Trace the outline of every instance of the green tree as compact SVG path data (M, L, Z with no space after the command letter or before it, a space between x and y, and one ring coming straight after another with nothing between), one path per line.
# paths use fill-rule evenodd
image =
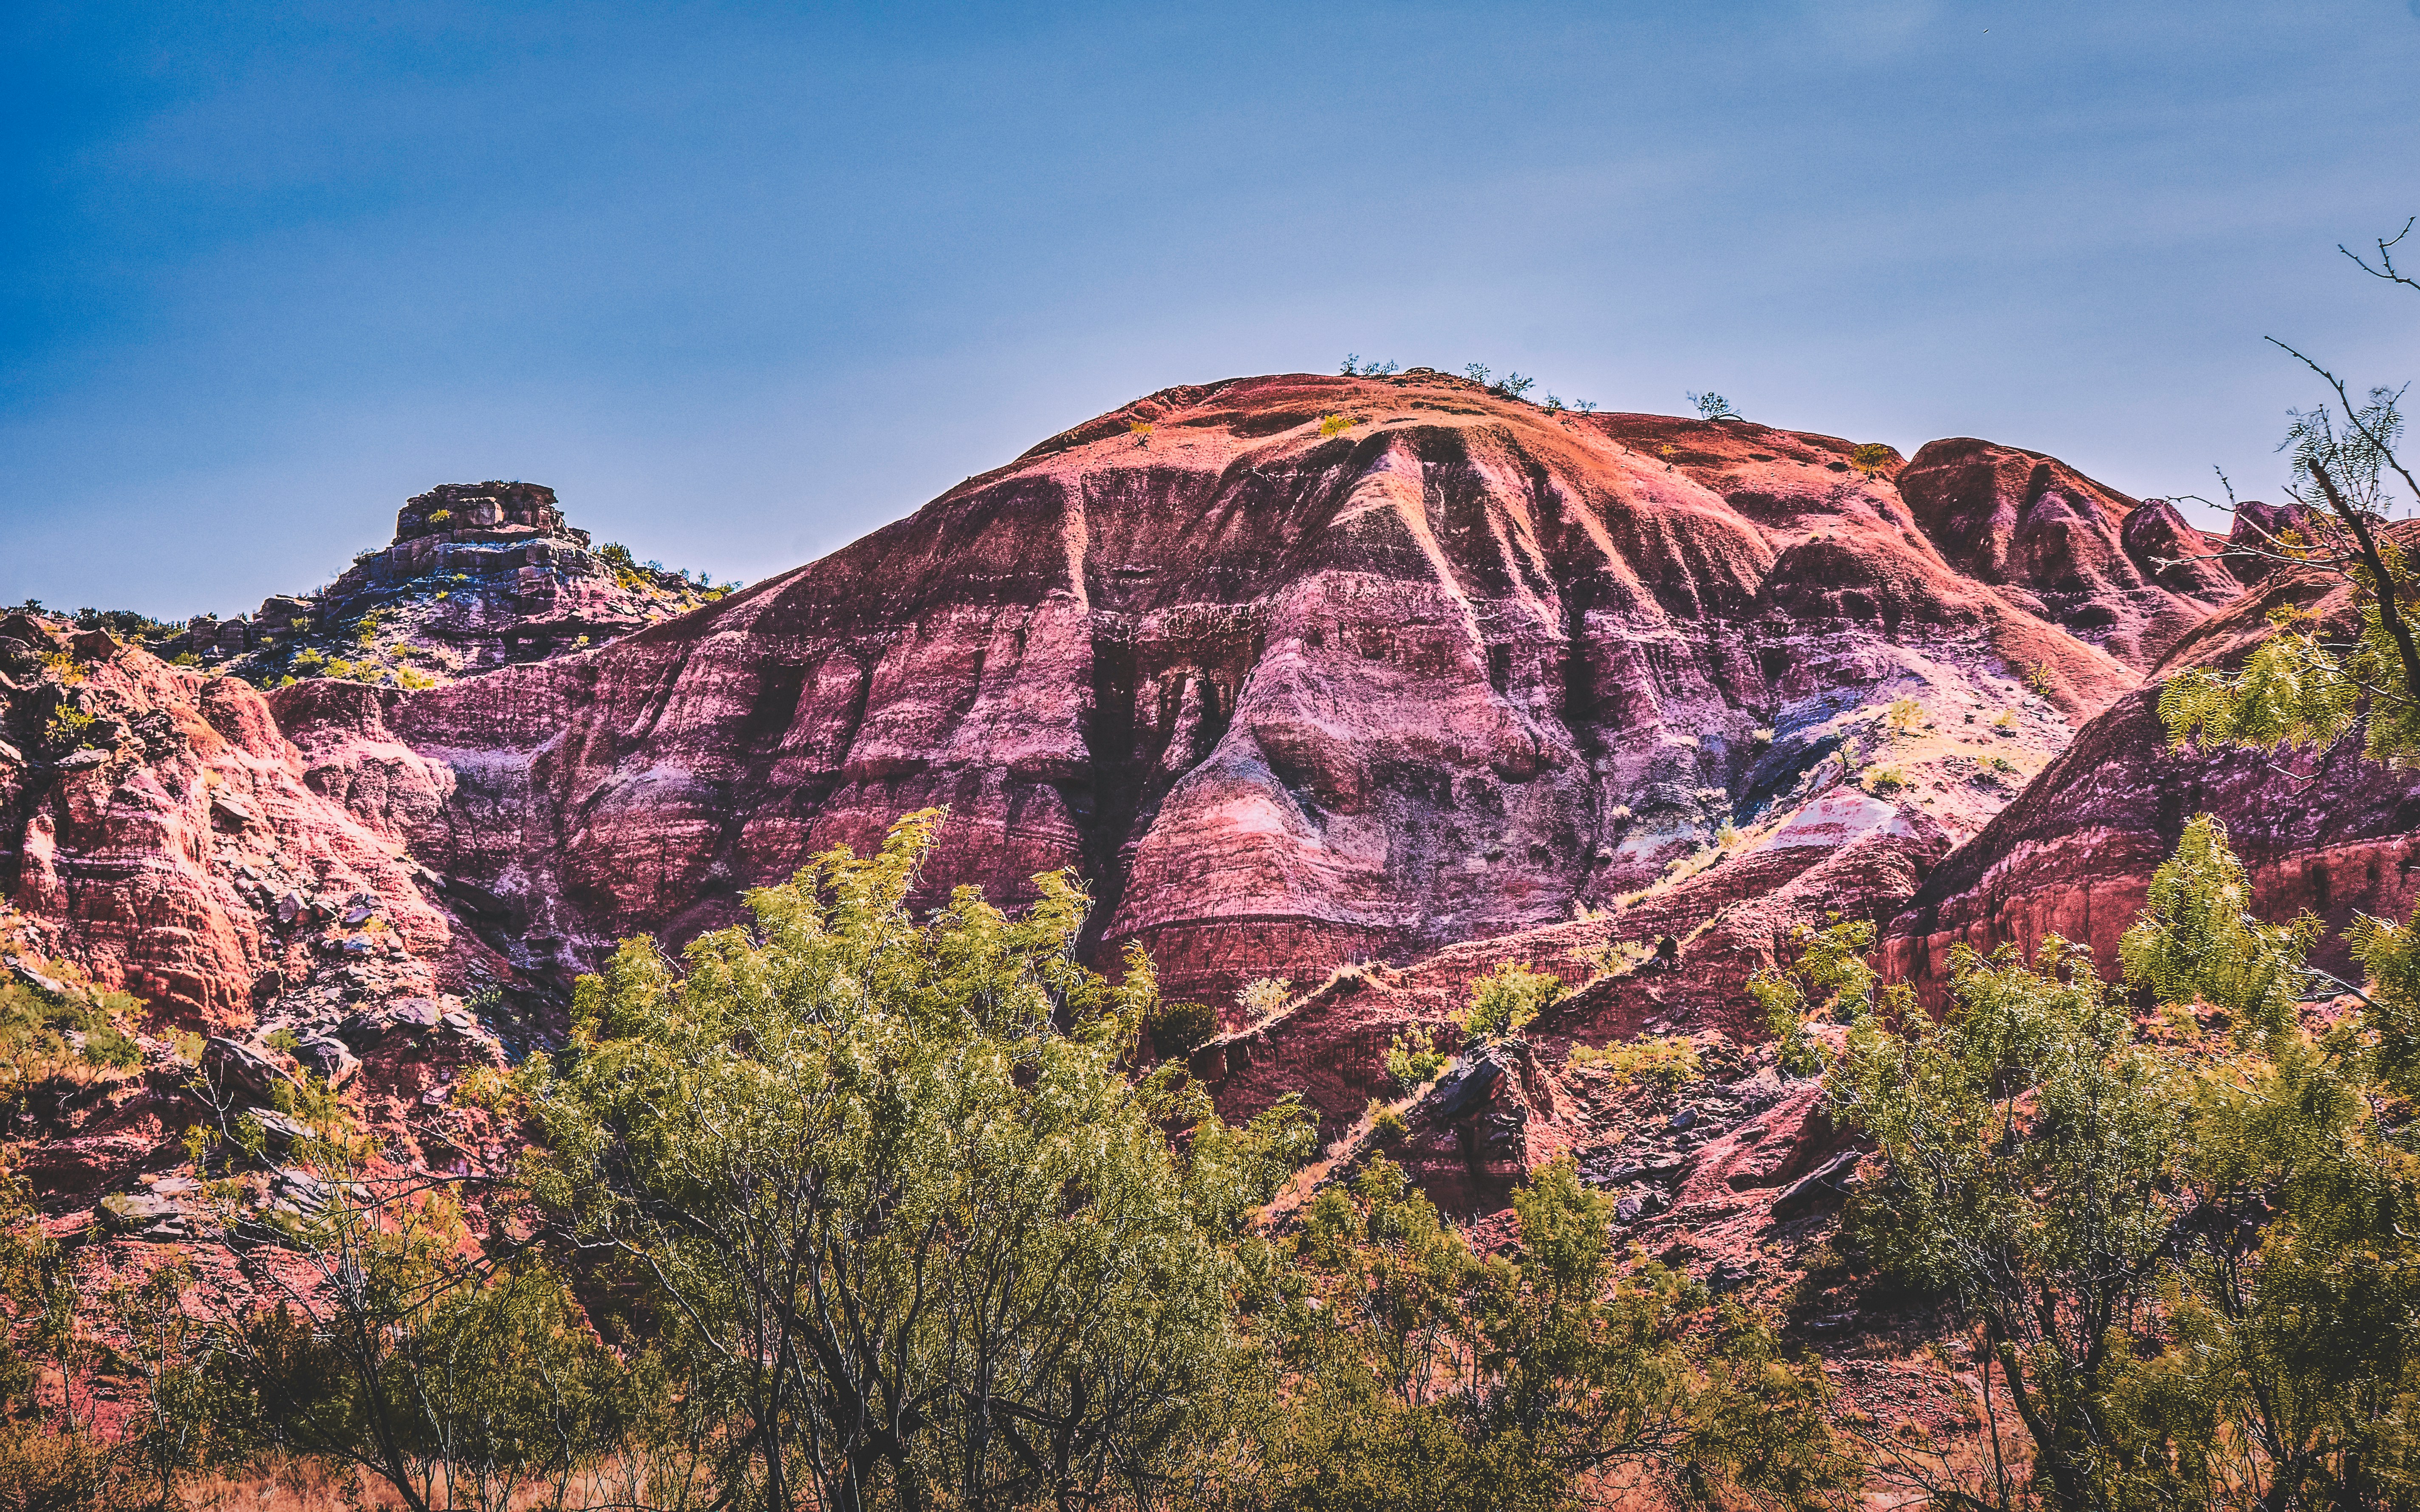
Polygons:
M1814 1501L1848 1483L1823 1425L1821 1372L1784 1362L1761 1324L1741 1309L1714 1304L1682 1274L1651 1265L1617 1282L1607 1198L1584 1187L1568 1161L1544 1169L1514 1198L1521 1242L1509 1257L1479 1258L1392 1164L1382 1159L1314 1200L1292 1258L1275 1273L1273 1317L1290 1385L1289 1409L1262 1457L1249 1504L1277 1508L1558 1509L1590 1504L1603 1494L1652 1488L1694 1498L1730 1492L1786 1502Z
M1065 876L1039 877L1037 903L1012 918L964 889L922 924L906 905L939 816L929 810L902 819L872 859L833 851L786 883L750 895L752 923L700 937L678 974L647 940L627 941L601 975L581 982L572 1044L526 1065L519 1083L546 1144L529 1171L536 1198L567 1236L642 1280L711 1377L700 1387L726 1406L720 1480L767 1508L1080 1505L1156 1498L1212 1444L1251 1364L1232 1319L1235 1242L1247 1215L1309 1149L1311 1120L1290 1100L1241 1130L1223 1125L1174 1066L1138 1082L1127 1072L1156 988L1139 951L1114 989L1074 958L1087 900Z
M1483 1044L1517 1035L1559 995L1561 981L1554 975L1532 971L1524 965L1507 962L1472 982L1469 1004L1454 1015L1454 1021L1471 1041Z
M2420 1302L2414 1164L2379 1078L2403 1073L2410 988L2420 981L2411 931L2366 919L2354 944L2375 979L2363 1011L2315 1033L2301 1010L2342 987L2308 964L2317 923L2263 924L2250 913L2247 878L2214 820L2193 820L2120 946L2132 990L2171 1012L2159 1044L2139 1030L2122 995L2104 990L2085 949L2050 938L2030 964L2009 948L1988 959L1962 949L1954 961L1950 1010L1940 1025L1900 1004L1859 1018L1828 1084L1835 1112L1876 1139L1885 1174L1852 1206L1854 1228L1876 1258L1906 1280L1946 1295L1978 1331L1993 1471L1962 1482L1885 1443L1893 1473L1954 1505L2120 1508L2189 1505L2379 1507L2408 1505L2420 1490L2420 1375L2409 1319ZM2004 1397L2030 1443L2031 1479L2021 1485L2001 1444L1996 1405ZM2232 1034L2204 1034L2203 1018L2225 1018Z
M2296 413L2280 450L2290 452L2294 471L2286 490L2300 509L2296 525L2274 534L2255 528L2233 553L2326 574L2351 589L2353 617L2349 626L2330 626L2289 605L2272 613L2273 634L2232 673L2207 667L2187 670L2164 687L2157 708L2173 740L2253 748L2332 745L2360 721L2366 724L2365 754L2402 765L2420 760L2420 594L2401 542L2388 529L2393 513L2420 499L2420 481L2399 455L2402 389L2373 387L2358 401L2345 379L2301 351L2271 339L2320 378L2334 400ZM2393 251L2413 228L2409 222L2401 234L2377 242L2376 263L2346 251L2358 268L2394 285L2420 294L2420 281L2396 268Z

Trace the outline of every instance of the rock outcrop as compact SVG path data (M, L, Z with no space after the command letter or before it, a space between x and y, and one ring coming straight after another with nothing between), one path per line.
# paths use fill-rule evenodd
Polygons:
M2142 904L2153 870L2171 854L2188 820L2202 812L2218 816L2252 877L2257 913L2279 920L2308 908L2332 927L2317 961L2339 973L2348 969L2341 932L2356 912L2408 918L2420 894L2420 774L2363 760L2357 734L2322 752L2172 748L2155 710L2161 683L2190 665L2235 665L2268 633L2270 610L2290 603L2338 625L2351 618L2350 589L2307 568L2279 567L2261 572L2259 587L2209 618L2153 671L2153 680L2096 717L2021 796L1933 871L1883 941L1885 974L1913 982L1936 1001L1955 944L1987 950L2010 942L2029 949L2046 933L2090 945L2104 976L2118 974L2117 940ZM2263 529L2284 529L2292 519L2280 511L2262 519Z
M250 619L197 616L158 650L165 656L190 651L201 664L265 685L322 675L424 688L504 665L540 661L603 644L721 596L725 590L650 563L638 563L618 545L592 550L589 532L569 527L551 489L531 483L442 484L405 502L390 546L362 554L333 583L308 595L271 595Z
M1949 563L2139 671L2147 671L2216 606L2235 596L2242 585L2218 555L2226 544L2193 528L2167 501L2135 501L2040 454L1970 439L1934 440L1916 453L1897 482L1921 527Z

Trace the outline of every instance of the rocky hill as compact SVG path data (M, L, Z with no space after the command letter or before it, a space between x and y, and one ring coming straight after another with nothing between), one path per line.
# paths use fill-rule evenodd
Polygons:
M2180 584L2160 559L2176 527L2126 530L2141 510L2044 458L1962 440L1856 471L1849 442L1745 424L1553 412L1440 374L1385 378L1277 377L1163 392L1063 434L833 556L601 649L408 695L280 690L273 705L320 790L372 807L433 870L493 901L496 943L530 973L567 979L615 937L646 928L680 936L731 918L740 891L830 844L866 844L897 813L930 803L952 809L935 887L970 882L1013 903L1037 871L1072 866L1096 889L1100 945L1145 944L1175 990L1222 999L1246 978L1317 979L1341 960L1404 962L1449 944L1570 919L1755 850L1777 874L1877 826L1928 857L1976 829L2091 715L2137 683L2178 621L2232 595L2223 572ZM1792 819L1848 783L1866 795L1793 829ZM398 783L383 752L411 751L430 779Z
M271 595L251 617L197 616L155 650L266 686L320 676L414 689L432 687L501 666L545 660L601 644L723 596L727 589L633 560L626 547L591 548L590 532L568 526L552 489L521 482L442 486L405 502L391 545L360 554L335 581L309 595Z

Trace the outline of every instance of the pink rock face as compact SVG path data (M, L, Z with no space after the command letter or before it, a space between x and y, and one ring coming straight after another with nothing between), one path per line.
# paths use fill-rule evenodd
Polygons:
M2132 692L2079 732L2073 743L2022 795L1933 871L1883 941L1885 974L1914 983L1937 1005L1955 944L1985 950L2011 942L2029 949L2048 933L2090 945L2104 977L2118 974L2118 940L2143 904L2152 872L2171 855L2187 821L2201 812L2217 816L2251 875L2257 914L2279 921L2308 908L2333 932L2315 959L2341 975L2350 970L2340 934L2356 911L2403 919L2420 900L2420 776L2361 759L2357 735L2320 754L2171 748L2155 711L2160 682ZM2301 605L2340 627L2350 616L2349 592L2305 569L2282 568L2264 576L2259 589L2211 616L2153 671L2159 682L2191 665L2234 665L2269 632L2267 614L2281 604Z
M2133 686L2151 622L2188 604L2133 567L2101 494L2055 507L2024 487L2029 591L2009 577L2006 548L1978 560L2010 586L1978 582L1928 536L1891 475L1854 472L1847 441L1743 424L1549 412L1436 374L1385 379L1282 376L1163 392L1062 435L830 558L597 651L342 709L290 689L276 703L320 791L346 795L488 909L490 940L526 967L564 979L642 929L679 938L736 918L739 895L831 845L867 846L904 811L949 806L930 889L970 884L1015 904L1039 871L1073 867L1095 891L1097 946L1148 945L1171 991L1218 1001L1255 976L1315 977L1342 958L1405 960L1445 945L1547 924L1640 888L1718 830L1799 800L1896 697L1974 715L2025 702L2025 677L2043 679L2037 745ZM1998 804L1937 782L1902 800L1957 839ZM2024 454L1982 447L1980 488ZM397 784L411 757L443 768L433 782ZM2074 516L2054 551L2049 514ZM2071 558L2094 570L2049 583Z
M1922 528L1950 563L2139 671L2146 671L2211 610L2237 595L2242 586L2215 555L2226 544L2195 529L2164 500L2139 504L2046 455L1966 438L1933 441L1920 450L1899 476L1899 487Z
M27 687L0 689L0 737L54 761L0 761L0 885L10 906L39 925L101 981L149 1000L156 1019L214 1029L250 1021L257 987L278 964L285 948L271 925L276 895L295 888L315 896L374 893L398 947L420 957L448 950L453 925L411 881L396 830L375 827L304 782L302 761L280 733L266 698L242 682L168 665L145 652L79 636L70 683L55 670ZM53 701L93 716L92 729L110 731L108 748L69 749L45 714ZM427 766L405 754L398 757L427 780Z

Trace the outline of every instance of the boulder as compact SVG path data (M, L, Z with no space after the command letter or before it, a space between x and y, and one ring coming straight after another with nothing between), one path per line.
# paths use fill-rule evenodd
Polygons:
M315 1035L303 1039L296 1045L295 1057L300 1065L325 1079L331 1087L340 1089L357 1078L362 1063L343 1041L332 1035Z
M221 1094L249 1106L264 1106L273 1103L277 1088L292 1086L292 1076L272 1058L270 1051L228 1038L213 1037L207 1041L202 1059L203 1074Z

